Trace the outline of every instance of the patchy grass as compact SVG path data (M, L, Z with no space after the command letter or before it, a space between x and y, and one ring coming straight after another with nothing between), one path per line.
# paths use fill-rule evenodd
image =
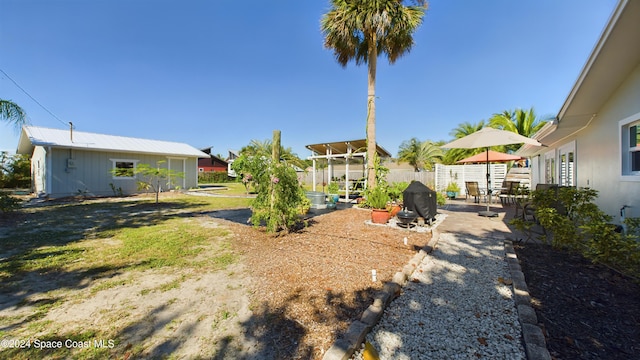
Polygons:
M20 347L9 347L2 350L2 358L19 360L51 358L52 359L70 358L77 359L101 359L112 358L110 350L118 344L117 340L110 338L108 334L104 332L91 330L76 333L58 334L52 332L44 334L35 338L25 338L20 340Z
M59 332L46 317L51 310L67 302L94 296L102 291L129 286L135 282L136 274L149 269L159 269L173 273L185 271L185 275L146 291L165 292L179 288L183 282L208 271L218 271L238 262L239 256L232 251L227 230L216 225L205 213L215 210L248 207L249 199L188 196L180 194L166 194L156 205L152 196L75 201L58 203L53 202L44 206L25 208L19 221L9 225L0 238L0 301L12 301L20 315L0 316L0 335L4 338L36 339L47 344L70 341L73 347L62 346L62 349L36 349L33 341L30 348L3 349L0 358L24 359L45 358L68 358L81 359L110 358L123 355L122 345L116 354L109 346L96 345L93 341L112 340L116 346L123 329L110 326L99 329L83 328L81 332ZM124 350L132 354L140 353L141 349ZM123 317L110 314L115 322Z
M221 183L207 184L200 190L209 193L222 195L237 196L242 196L247 195L247 191L245 187L242 183L238 182L230 182L228 183ZM248 191L252 192L254 190L251 186Z
M101 283L97 285L91 287L91 295L95 295L97 293L101 291L119 287L127 285L132 283L134 281L130 278L126 279L122 279L108 280Z
M181 284L185 281L187 277L183 274L181 277L177 279L160 285L154 288L148 289L144 289L140 291L140 294L144 296L150 293L155 291L164 292L179 288Z

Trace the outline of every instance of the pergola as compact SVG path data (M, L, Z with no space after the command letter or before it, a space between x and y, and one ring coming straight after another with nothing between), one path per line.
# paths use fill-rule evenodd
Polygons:
M305 146L313 153L306 159L311 159L313 163L313 175L312 189L316 192L316 159L326 159L328 164L329 183L331 183L333 176L332 160L337 159L345 159L345 198L349 200L349 160L355 157L362 157L365 165L365 173L366 171L366 163L367 152L366 139L354 140L314 144ZM376 152L380 158L387 158L392 156L389 152L378 144L376 144Z

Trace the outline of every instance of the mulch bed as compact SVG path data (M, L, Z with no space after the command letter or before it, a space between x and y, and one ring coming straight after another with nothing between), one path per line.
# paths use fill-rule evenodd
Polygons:
M234 235L234 248L242 253L253 280L251 288L254 315L250 323L245 324L246 336L267 346L255 357L281 359L321 359L323 354L353 321L360 319L363 312L372 302L376 292L411 260L417 251L426 245L431 238L430 234L364 224L370 217L370 211L352 208L332 212L309 219L308 226L289 234L275 237L262 230L232 222L228 223ZM375 268L378 278L373 283L371 272ZM407 245L403 244L407 236Z
M547 347L553 359L640 359L640 284L603 265L593 264L579 254L555 249L543 244L528 243L513 245L523 270L535 310L546 337Z

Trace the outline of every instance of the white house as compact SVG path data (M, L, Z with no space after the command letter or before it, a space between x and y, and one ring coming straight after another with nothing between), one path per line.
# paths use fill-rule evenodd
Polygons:
M165 190L173 188L189 188L197 186L198 172L198 158L210 156L189 145L182 143L117 136L30 126L24 126L18 144L17 153L31 155L32 186L35 193L52 197L61 197L80 194L85 194L99 196L112 195L121 190L125 195L138 192L136 179L132 172L138 164L148 164L154 166L163 160L160 166L185 174L183 178L177 177L168 181Z
M533 138L547 146L540 148L525 145L516 154L532 157L532 184L545 183L592 188L600 192L596 204L606 213L619 220L620 210L624 205L631 206L627 211L627 216L640 217L640 0L620 0L573 87L554 121L547 123Z

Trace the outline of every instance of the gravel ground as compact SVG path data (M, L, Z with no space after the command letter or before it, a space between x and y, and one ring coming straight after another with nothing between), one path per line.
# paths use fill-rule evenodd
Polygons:
M425 258L413 274L402 295L392 302L386 310L382 319L367 336L367 341L371 343L378 352L381 359L476 359L480 358L525 359L520 326L510 284L508 268L504 258L504 243L502 239L486 238L443 233L433 253ZM362 352L354 354L354 359L363 359Z

